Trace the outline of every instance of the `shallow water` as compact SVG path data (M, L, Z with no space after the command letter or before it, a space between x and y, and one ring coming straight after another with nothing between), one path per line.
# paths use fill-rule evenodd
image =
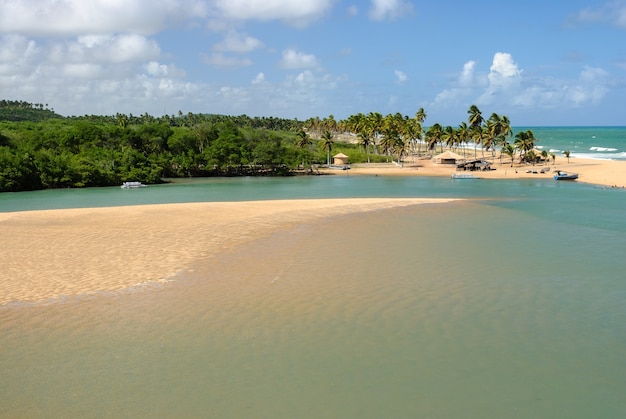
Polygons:
M288 229L202 262L173 282L40 304L10 304L0 308L0 417L284 417L517 417L620 418L626 416L626 343L625 222L625 193L571 185L510 183L495 199L497 183L488 182L482 200L441 205L427 205L336 217Z

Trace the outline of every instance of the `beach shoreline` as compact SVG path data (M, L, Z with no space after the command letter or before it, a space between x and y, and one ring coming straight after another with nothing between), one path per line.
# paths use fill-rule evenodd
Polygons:
M35 302L71 297L103 291L113 291L151 283L163 283L171 280L192 267L194 263L217 256L222 252L295 225L311 222L325 217L424 204L438 204L452 201L456 199L404 198L355 198L351 199L316 199L169 204L31 211L0 213L0 234L4 247L0 255L0 306L13 302Z
M472 173L478 177L488 179L552 179L555 170L579 173L578 182L608 187L617 187L622 188L626 186L626 161L600 160L572 157L567 161L564 157L560 157L557 162L541 163L534 165L526 165L512 164L504 159L501 164L498 158L491 166L494 170L469 172L457 171L456 165L436 163L433 159L406 160L402 165L395 163L362 163L350 165L350 170L344 170L324 168L319 169L321 174L343 176L360 175L383 176L427 176L450 177L454 173ZM540 172L545 168L545 173Z

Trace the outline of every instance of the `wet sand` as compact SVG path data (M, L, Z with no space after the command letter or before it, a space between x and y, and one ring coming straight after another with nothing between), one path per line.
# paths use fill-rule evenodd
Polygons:
M0 305L15 301L31 302L125 288L146 283L170 281L195 263L217 255L222 251L297 224L309 222L321 217L421 204L448 202L452 199L329 199L171 204L102 208L50 210L24 212L0 213L0 237L4 248L0 255Z

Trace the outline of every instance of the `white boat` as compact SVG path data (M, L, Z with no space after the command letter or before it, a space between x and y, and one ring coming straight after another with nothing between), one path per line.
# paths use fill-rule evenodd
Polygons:
M121 186L122 189L141 188L148 186L138 181L126 181L128 182L123 182L123 184Z
M454 179L479 179L481 178L471 173L452 173L451 178Z
M566 172L558 170L556 170L554 175L554 179L557 180L574 180L578 178L578 173Z

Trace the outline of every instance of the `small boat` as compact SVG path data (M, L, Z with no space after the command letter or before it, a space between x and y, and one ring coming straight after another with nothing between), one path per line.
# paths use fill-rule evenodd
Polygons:
M578 178L578 173L559 171L561 170L557 170L554 175L554 179L557 180L574 180Z
M122 189L127 189L142 188L148 186L138 181L126 181L128 182L123 182L123 184L121 186Z
M480 177L473 175L475 174L469 173L452 173L451 178L454 179L480 179Z

